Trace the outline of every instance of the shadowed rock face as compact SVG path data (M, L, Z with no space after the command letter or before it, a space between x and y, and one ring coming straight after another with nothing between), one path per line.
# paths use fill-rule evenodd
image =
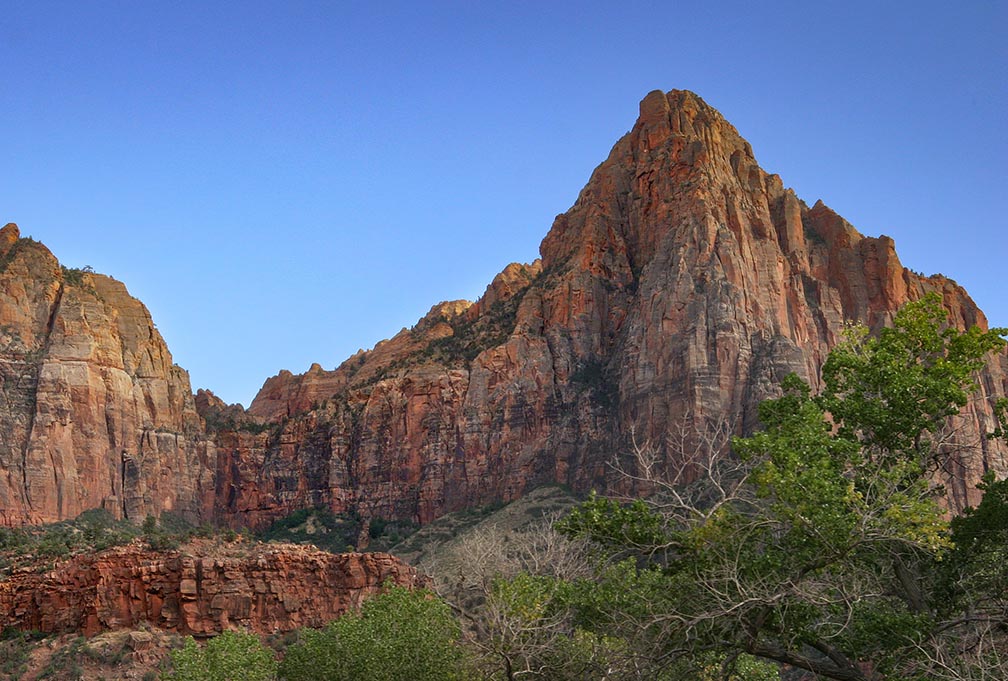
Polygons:
M228 548L199 541L183 551L154 552L135 544L66 560L49 572L20 571L0 582L0 626L51 632L77 631L89 636L101 630L136 627L142 624L205 637L238 627L261 633L284 632L307 626L319 627L358 607L366 597L379 592L387 582L412 588L426 585L415 569L387 554L330 554L311 547L280 545Z
M614 454L628 451L632 438L658 448L674 466L677 454L666 437L681 425L725 418L737 433L756 427L756 408L792 370L817 385L819 368L850 319L878 328L904 303L936 290L958 326L986 325L985 318L962 288L943 276L922 277L902 267L889 237L866 238L821 202L809 208L779 178L760 169L748 143L713 109L689 91L652 92L641 102L639 119L594 172L571 210L557 217L533 264L511 264L494 279L479 302L441 302L416 324L328 372L316 365L300 376L285 371L267 380L247 412L202 391L194 401L187 376L172 360L146 309L106 276L62 270L45 247L19 238L13 225L0 230L0 401L0 524L51 521L100 505L135 519L167 509L235 525L260 526L305 505L425 522L451 510L513 499L544 482L615 491L627 485L608 465ZM980 378L981 397L961 420L964 437L973 440L948 470L953 508L963 507L983 469L1007 472L1004 449L978 436L992 428L991 400L1008 392L1008 354L994 358Z
M571 210L557 217L533 265L508 265L474 306L457 302L437 305L416 326L326 372L317 366L300 376L284 372L268 380L248 412L277 425L273 434L221 433L217 514L238 523L260 524L307 503L375 515L429 520L449 510L519 497L526 490L545 482L613 490L625 484L606 465L613 453L627 450L631 436L663 449L667 434L686 419L696 422L726 417L738 433L756 427L756 408L792 370L817 385L818 370L849 319L884 326L903 303L938 291L957 325L986 325L986 320L962 288L943 276L922 277L902 267L889 237L866 238L821 202L809 208L776 176L759 169L749 145L721 115L689 91L652 92L641 102L639 119L594 173ZM950 471L953 507L965 504L978 474L989 467L1005 472L1004 451L976 436L993 426L989 399L1008 390L1008 361L1003 354L992 361L980 380L983 400L973 405L961 423L976 443Z
M215 447L205 436L202 419L197 415L187 373L174 363L144 304L131 297L123 284L103 275L62 268L46 247L29 239L20 239L16 225L8 224L0 233L0 375L3 381L0 402L0 524L12 525L52 521L75 516L85 510L103 506L117 517L142 518L169 509L191 518L206 517L213 506Z

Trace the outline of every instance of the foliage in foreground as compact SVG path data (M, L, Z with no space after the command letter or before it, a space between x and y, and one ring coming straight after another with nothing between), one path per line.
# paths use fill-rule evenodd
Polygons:
M231 631L226 631L208 641L204 647L199 646L191 636L187 638L183 648L171 652L172 670L161 677L166 681L233 681L239 679L246 681L271 681L276 678L277 662L272 651L263 646L254 634Z
M202 647L190 636L182 648L171 653L171 669L161 676L166 681L272 681L278 678L287 681L333 681L366 679L377 681L448 681L469 679L467 655L460 644L460 629L446 604L426 591L412 591L402 587L389 586L386 591L365 601L359 613L350 612L321 630L305 629L299 633L299 641L288 648L282 662L278 664L275 654L253 634L230 631L214 637Z
M824 678L852 681L997 678L1008 671L1004 561L1007 533L989 530L1005 520L1007 491L989 479L984 503L949 527L935 480L961 450L963 433L951 419L966 405L985 354L1003 347L1005 330L951 330L936 296L905 306L890 327L874 338L857 328L830 356L823 369L824 390L817 396L794 375L784 382L784 396L761 404L762 433L731 443L742 460L734 464L714 451L699 452L690 462L702 475L692 484L655 475L654 459L639 450L635 474L658 491L652 498L627 505L593 497L561 525L569 535L589 539L606 557L591 579L579 582L570 599L577 623L589 630L617 634L673 667L701 669L710 655L730 666L745 655L806 670Z
M460 630L448 607L430 593L392 586L386 591L365 601L359 613L349 613L320 630L303 630L300 642L289 648L280 668L280 678L289 681L351 681L361 679L377 681L447 681L468 679L466 656L459 644Z

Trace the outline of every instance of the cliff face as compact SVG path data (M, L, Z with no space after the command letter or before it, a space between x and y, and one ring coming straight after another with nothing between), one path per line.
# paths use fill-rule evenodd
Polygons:
M328 372L316 366L300 377L284 372L268 380L248 412L276 425L272 434L221 433L219 441L217 514L238 523L260 524L305 504L324 504L336 510L357 509L366 516L430 518L462 507L515 498L542 482L613 489L625 483L606 466L613 453L627 450L632 437L675 455L665 442L677 425L726 417L737 433L756 425L756 407L792 370L817 385L819 368L849 319L883 326L903 303L936 290L958 326L987 323L964 290L943 276L923 277L902 267L889 237L866 238L821 202L810 208L776 177L759 169L750 146L722 116L691 92L650 93L641 103L639 119L594 173L572 209L557 218L541 246L541 261L506 267L476 304L447 303L436 306L418 324ZM973 445L950 474L953 507L965 504L979 473L989 468L1005 472L1005 452L978 436L993 427L989 398L1008 392L1008 358L996 357L981 378L983 400L973 405L961 423Z
M84 510L103 506L118 517L139 518L169 509L193 518L207 516L213 504L214 445L205 438L203 422L197 415L187 373L174 363L145 306L129 295L122 283L98 274L62 268L47 248L29 239L20 239L16 225L9 224L0 233L0 372L3 382L0 405L0 524L11 525L52 521L75 516Z
M20 238L12 224L0 231L0 470L0 524L53 521L99 505L134 519L168 510L231 524L261 526L306 505L425 522L451 510L513 499L546 482L613 491L627 485L608 465L613 455L630 450L632 440L649 443L674 464L678 452L666 442L671 431L724 418L736 433L756 427L756 407L793 370L816 386L819 368L849 319L880 327L904 303L936 290L958 326L987 325L983 315L960 287L942 276L922 277L902 267L889 237L866 238L821 202L810 207L757 165L750 146L723 117L691 92L650 93L641 103L639 119L594 172L572 209L556 218L534 263L508 265L477 302L441 302L416 324L328 372L316 364L302 376L283 372L267 381L247 412L202 391L195 399L143 306L120 283L101 275L62 269L44 246ZM982 470L1008 471L1005 450L979 436L993 427L991 401L1008 391L1008 354L992 359L981 378L981 397L960 420L966 445L948 473L953 508L974 500L973 484Z
M380 591L387 581L410 588L425 585L415 569L384 553L333 555L313 548L290 545L226 548L206 542L193 544L187 550L162 553L150 551L137 544L73 558L44 573L25 569L0 582L0 626L54 633L76 631L89 636L101 630L127 628L145 624L182 633L207 636L238 627L262 633L284 632L307 626L320 627L359 605L366 597Z

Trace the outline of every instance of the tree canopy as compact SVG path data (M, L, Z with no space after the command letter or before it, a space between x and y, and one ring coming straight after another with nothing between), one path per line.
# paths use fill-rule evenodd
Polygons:
M569 535L589 538L612 559L575 595L582 626L621 635L659 652L667 666L708 670L712 659L720 661L722 678L732 678L741 661L756 658L804 669L826 678L842 680L1006 678L982 675L1007 652L1005 636L992 625L1008 625L1001 558L1006 557L1005 489L988 478L984 503L950 525L936 476L951 448L949 419L961 411L975 386L973 378L988 353L1003 348L1006 329L960 331L951 327L936 295L905 306L876 337L855 326L823 365L823 389L817 396L794 374L783 381L783 395L760 405L761 432L731 442L736 459L713 452L700 462L701 474L690 486L652 479L656 494L628 505L594 496L561 525ZM982 605L970 595L980 588L989 596Z
M205 647L200 647L191 636L186 639L183 648L171 652L172 670L161 676L166 681L232 681L239 679L250 681L273 681L278 665L273 652L264 646L254 634L235 631L226 631L206 642Z
M359 613L347 613L321 630L302 630L300 642L288 649L280 668L279 678L292 681L334 681L366 679L377 681L449 681L466 679L466 658L463 649L459 646L460 630L447 605L428 592L390 586L386 591L365 601Z

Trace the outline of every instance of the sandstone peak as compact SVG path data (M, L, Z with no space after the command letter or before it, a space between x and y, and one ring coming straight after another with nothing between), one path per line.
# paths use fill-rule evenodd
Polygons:
M202 414L206 409L214 409L223 410L229 406L225 402L209 389L199 388L194 397L197 410Z
M660 90L653 90L646 95L641 101L639 105L640 112L639 117L640 121L645 123L655 121L669 114L670 110L669 102L665 92Z
M748 432L757 425L757 407L791 371L816 384L819 368L851 319L876 327L889 321L900 304L938 290L958 326L980 323L983 316L962 289L942 279L920 277L902 267L890 239L866 237L820 201L811 209L777 176L759 168L750 145L722 115L691 91L650 92L640 103L640 117L593 173L574 206L557 218L540 246L541 262L506 266L459 322L440 318L435 305L426 321L338 368L348 388L333 391L325 409L303 411L311 382L305 379L285 394L277 391L272 414L299 414L286 428L275 451L234 452L236 469L251 472L230 506L237 512L266 519L274 508L291 508L291 494L252 489L256 472L272 467L283 480L278 489L299 491L303 505L323 497L336 509L357 509L364 515L429 520L445 512L520 496L540 483L561 483L577 490L614 489L623 483L607 464L611 455L631 449L630 434L663 447L670 432L726 417L734 432ZM1005 452L985 439L951 482L956 507L970 501L973 480L984 469L1008 470ZM990 363L984 382L990 395L1008 393L1008 364L1003 356ZM967 427L980 433L991 420L990 403L973 405ZM670 447L661 453L675 461Z
M717 136L704 131L713 128L722 128L737 137L737 132L716 109L707 104L700 96L688 90L672 90L666 93L656 90L647 94L639 104L640 113L634 128L637 133L635 137L652 149L669 141L667 135L687 137L693 139L701 139L708 143L717 142Z
M719 113L711 107L697 94L689 90L680 90L674 89L667 92L660 90L654 90L650 92L640 101L639 108L640 112L639 119L643 122L652 122L669 115L674 111L682 111L695 113L701 110L711 113L717 114L717 118L721 118Z
M496 275L485 291L483 295L466 313L467 319L475 319L484 314L494 306L505 302L524 291L542 272L542 260L537 258L531 264L519 263L511 263Z
M540 484L564 484L575 490L632 491L609 465L611 455L631 450L633 438L653 443L671 467L678 459L668 435L721 420L734 432L750 432L758 423L757 407L793 371L816 385L819 368L851 319L878 328L904 303L937 291L958 327L984 323L983 316L963 289L945 277L922 277L902 267L890 238L864 236L820 200L810 209L780 178L759 168L750 146L719 113L690 91L673 91L646 95L639 119L592 174L573 207L558 217L540 245L541 261L506 266L474 305L462 300L436 304L417 324L326 371L317 364L300 376L285 370L267 380L246 413L203 393L194 403L184 371L175 368L144 307L96 275L93 286L63 286L58 263L44 248L20 248L0 274L0 326L17 331L0 335L0 374L9 387L0 463L10 474L0 488L0 524L62 519L99 504L118 509L130 517L177 509L229 524L259 526L309 505L374 517L428 521L449 511L517 498ZM979 380L987 397L970 404L960 425L979 446L961 456L948 482L953 509L976 500L973 483L984 470L1008 473L1008 451L981 436L993 423L992 401L1008 392L1008 353L992 359Z

